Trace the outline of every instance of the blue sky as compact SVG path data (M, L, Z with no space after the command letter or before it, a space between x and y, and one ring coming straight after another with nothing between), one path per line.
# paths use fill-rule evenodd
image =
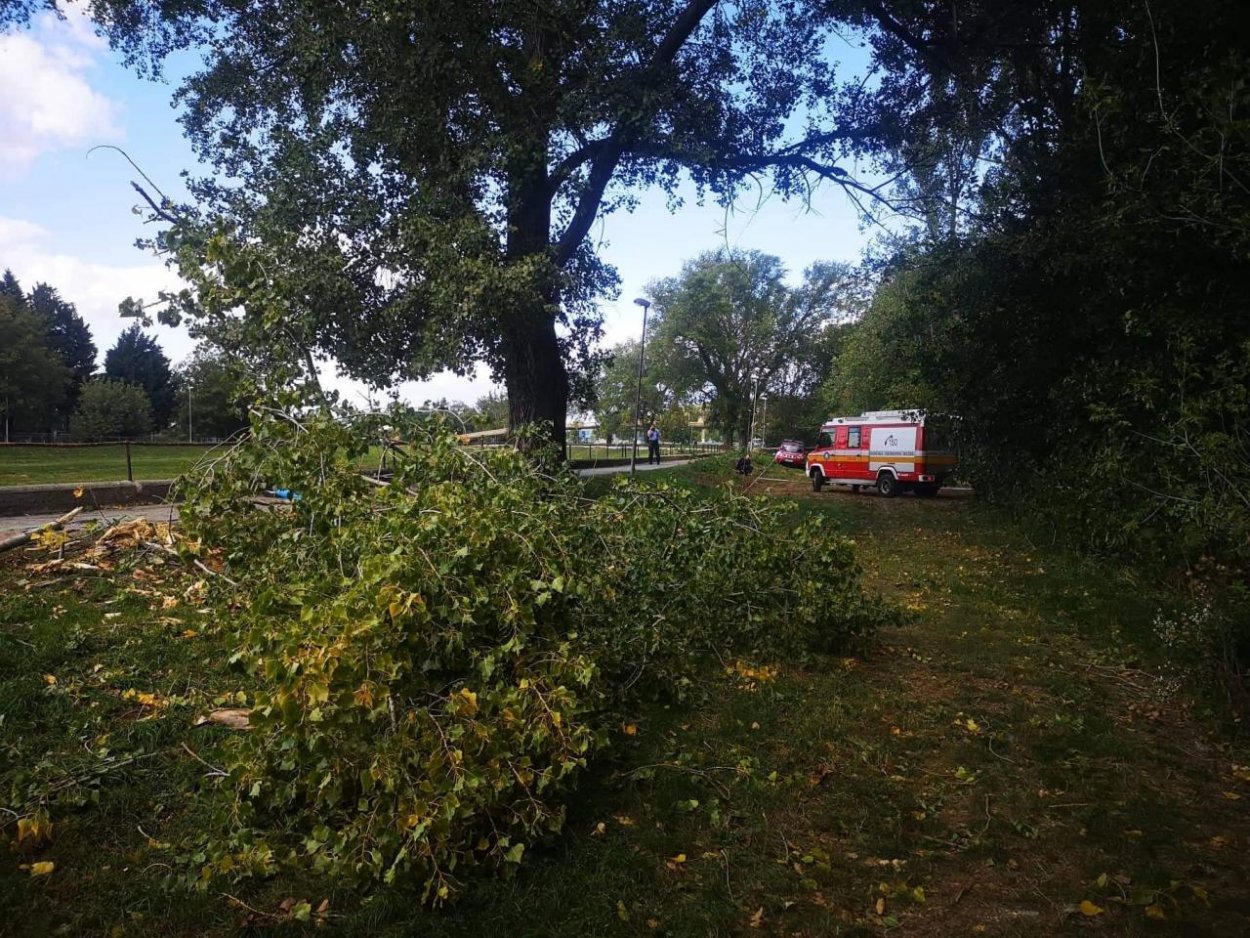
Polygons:
M128 295L150 298L177 279L158 260L133 246L147 231L132 209L139 201L129 184L135 173L120 154L107 149L87 154L96 145L122 146L155 182L176 199L183 194L179 174L199 167L170 107L174 85L149 82L124 69L80 17L59 21L44 15L31 29L0 35L0 163L0 267L9 267L27 289L42 280L53 284L89 320L101 357L128 323L117 315L117 304ZM689 192L685 206L671 214L660 191L645 192L636 211L609 216L593 231L605 259L619 270L621 298L602 304L608 344L638 336L641 312L632 302L650 280L677 274L684 260L721 246L761 250L781 257L795 279L814 260L857 260L871 233L861 231L855 209L841 193L829 187L818 194L810 208L772 198L758 208L752 195L730 215L713 202L699 207ZM403 387L402 396L417 403L432 396L471 401L492 386L484 372L475 380L442 375ZM183 331L157 326L157 337L175 363L189 354L193 344ZM330 367L327 380L354 396L362 393L358 386L334 376Z

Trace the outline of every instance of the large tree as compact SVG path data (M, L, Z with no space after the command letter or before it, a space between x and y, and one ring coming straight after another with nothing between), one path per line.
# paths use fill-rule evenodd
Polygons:
M50 348L42 321L26 307L20 289L15 293L4 288L0 293L0 413L3 417L4 441L8 442L13 429L45 430L64 399L71 375L54 350Z
M612 347L601 366L595 384L594 412L598 420L600 432L609 443L618 438L631 439L636 420L640 421L644 430L650 421L660 419L675 401L672 385L657 372L655 356L647 355L643 364L643 374L639 376L639 341L628 340ZM641 401L639 401L639 385L641 377Z
M104 373L107 378L135 385L143 389L151 404L151 412L156 427L163 430L169 425L177 405L177 384L168 359L154 338L146 334L138 323L121 333L114 347L106 353Z
M725 440L747 445L753 415L760 396L773 390L786 392L802 384L814 386L808 365L824 346L824 331L849 308L857 295L848 268L838 264L817 264L808 270L803 285L794 289L785 282L785 269L779 258L758 252L719 251L705 254L685 264L680 276L656 282L648 288L657 308L654 341L657 371L680 392L703 392L711 404L712 418L722 429Z
M542 421L562 440L571 380L594 373L590 343L598 337L596 299L615 289L615 274L598 260L589 236L597 219L630 202L637 188L654 185L673 193L684 176L727 197L748 176L769 174L781 194L807 193L814 177L856 186L836 163L847 141L867 132L834 119L828 21L804 0L551 0L547 2L346 4L304 0L147 0L93 0L115 43L148 65L179 48L194 47L206 65L184 82L177 96L188 138L219 175L192 185L197 209L173 207L153 195L155 215L173 224L162 241L199 292L176 297L168 315L195 312L218 339L306 365L312 355L333 355L353 374L376 382L486 360L507 389L512 425Z
M250 384L242 363L209 346L201 345L177 369L177 414L176 425L180 434L185 431L189 437L206 437L227 438L246 428L249 422L248 407Z
M44 322L50 347L57 353L72 375L62 410L67 415L74 409L82 386L95 372L97 350L89 327L77 311L75 305L64 300L55 288L39 282L27 297L29 309Z

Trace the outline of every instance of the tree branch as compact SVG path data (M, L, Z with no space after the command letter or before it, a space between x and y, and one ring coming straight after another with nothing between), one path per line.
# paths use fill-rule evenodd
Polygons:
M603 196L627 145L631 140L636 126L620 122L607 139L599 142L603 145L594 156L586 188L582 193L572 218L556 245L555 258L557 265L564 266L587 235L599 209ZM660 43L639 76L639 85L644 86L650 83L661 69L671 63L705 16L719 0L690 0ZM640 120L648 120L652 115L641 115Z

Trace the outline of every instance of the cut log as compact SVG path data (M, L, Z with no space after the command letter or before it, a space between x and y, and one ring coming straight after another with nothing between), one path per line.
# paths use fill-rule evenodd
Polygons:
M69 512L54 521L31 529L23 533L11 536L0 541L0 553L29 543L35 535L48 531L60 530L84 509L80 506L73 509Z

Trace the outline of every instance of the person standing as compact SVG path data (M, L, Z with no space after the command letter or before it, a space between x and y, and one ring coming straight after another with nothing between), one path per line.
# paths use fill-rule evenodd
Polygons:
M660 456L660 432L654 421L647 432L648 452L648 464L654 463L658 465L661 461Z

